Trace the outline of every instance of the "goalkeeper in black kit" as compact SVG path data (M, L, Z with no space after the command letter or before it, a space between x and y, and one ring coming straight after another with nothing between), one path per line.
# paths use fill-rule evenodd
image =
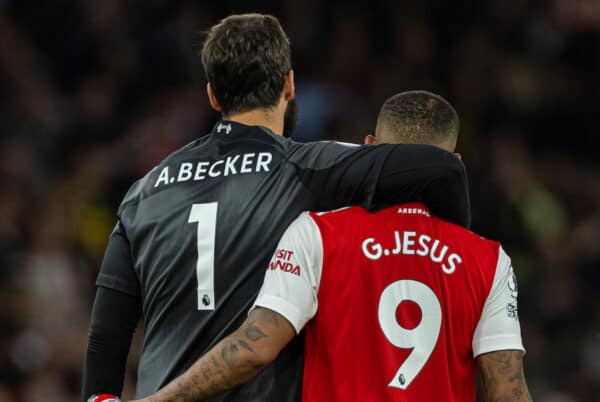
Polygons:
M470 216L465 166L452 154L427 145L348 146L333 142L298 144L287 138L295 126L296 112L289 40L276 18L263 14L232 15L211 28L200 54L208 81L207 90L210 104L223 115L212 131L173 153L133 185L123 199L98 278L84 370L82 400L107 401L122 393L126 360L135 326L142 317L145 331L138 372L136 399L148 397L194 365L198 358L241 324L259 291L269 259L286 227L304 210L329 210L355 204L371 209L412 200L424 201L437 216L468 227ZM216 401L257 402L295 402L301 399L303 340L299 336L281 352L276 361L251 381L212 400ZM193 401L194 383L180 382L179 401Z

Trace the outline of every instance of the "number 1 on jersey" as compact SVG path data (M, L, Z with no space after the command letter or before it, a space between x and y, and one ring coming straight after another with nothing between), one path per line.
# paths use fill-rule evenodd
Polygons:
M198 257L196 267L198 306L198 310L214 310L215 306L214 283L214 262L215 246L216 226L218 203L213 201L213 203L193 204L188 221L188 223L197 223L197 249Z

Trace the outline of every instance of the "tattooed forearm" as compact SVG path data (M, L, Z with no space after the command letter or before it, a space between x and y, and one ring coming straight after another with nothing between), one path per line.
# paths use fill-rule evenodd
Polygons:
M240 345L241 346L247 350L251 352L255 352L254 351L250 345L245 341L241 339L238 341Z
M223 361L225 361L229 367L233 367L236 361L236 360L238 353L238 349L236 345L226 341L222 348L221 354Z
M523 371L522 358L523 353L520 351L499 351L481 355L476 359L480 368L486 397L486 402L531 402L532 400L527 387Z
M502 351L498 352L488 353L487 358L493 363L495 368L499 374L505 375L509 374L514 371L515 360L516 360L514 356L515 352L511 351Z
M236 331L220 342L192 366L189 370L152 396L135 402L193 402L212 397L241 384L256 375L264 366L272 361L283 347L292 339L295 334L293 327L287 321L271 310L257 308L250 313L245 323Z
M280 319L281 316L277 313L271 310L265 310L265 312L270 318L271 322L273 326L278 328L279 327Z
M279 328L280 324L281 316L277 313L271 310L259 308L253 311L254 318L251 321L250 318L245 326L244 334L245 333L247 339L251 341L257 341L263 338L266 338L267 336L256 324L257 321L263 324L264 327L269 325L274 329Z
M257 341L261 339L266 337L266 336L256 324L255 321L250 321L247 325L244 330L247 339L251 341Z

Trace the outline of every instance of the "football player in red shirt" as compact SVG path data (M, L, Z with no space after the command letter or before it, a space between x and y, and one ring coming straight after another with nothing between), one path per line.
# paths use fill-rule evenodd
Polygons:
M523 352L517 306L517 283L510 259L499 244L432 215L422 203L388 207L372 215L358 206L325 213L303 213L285 232L267 270L264 284L248 317L239 329L219 343L201 359L201 372L188 371L183 376L197 385L194 395L178 393L177 379L154 396L160 401L169 396L175 401L189 401L208 397L246 381L274 359L285 345L305 328L306 335L303 402L339 401L475 402L477 366L482 372L486 401L531 401L522 366ZM456 144L459 116L442 97L421 91L413 91L393 96L382 106L375 137L368 136L366 142L428 143L452 152Z

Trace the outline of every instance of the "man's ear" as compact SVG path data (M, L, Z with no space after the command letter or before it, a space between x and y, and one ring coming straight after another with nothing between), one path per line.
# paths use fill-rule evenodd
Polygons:
M294 99L295 95L294 70L290 70L286 75L284 83L283 94L284 100L287 101Z
M371 134L370 134L366 136L364 140L364 144L369 145L375 145L377 144L377 140L375 136Z
M210 83L211 82L207 83L207 93L211 107L216 111L218 112L222 112L222 109L220 104L216 97L211 85Z

